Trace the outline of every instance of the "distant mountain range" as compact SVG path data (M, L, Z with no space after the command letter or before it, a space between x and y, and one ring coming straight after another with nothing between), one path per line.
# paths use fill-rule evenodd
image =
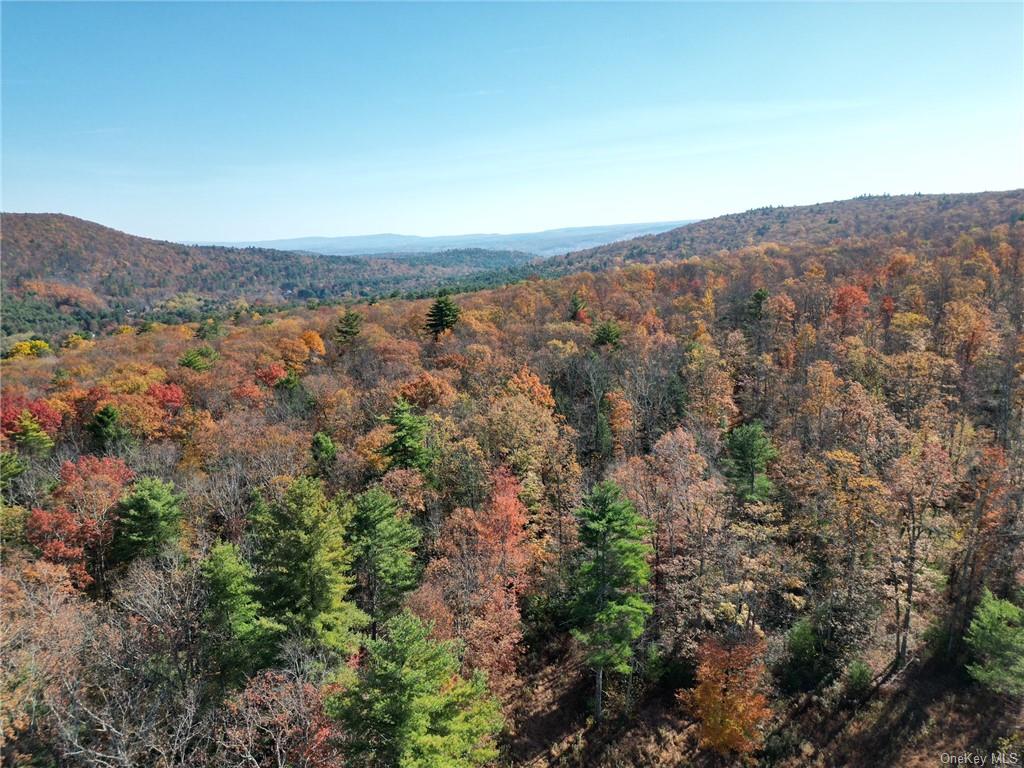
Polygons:
M273 240L205 243L200 244L233 247L252 247L335 255L366 255L408 253L432 253L446 250L476 248L525 252L547 257L646 235L658 234L688 224L693 220L564 228L530 233L506 234L474 234L424 237L411 235L389 234L331 237L305 237Z

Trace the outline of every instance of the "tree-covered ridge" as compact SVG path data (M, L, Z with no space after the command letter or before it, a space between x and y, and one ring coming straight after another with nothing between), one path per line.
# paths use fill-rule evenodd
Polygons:
M878 233L824 243L792 239L431 299L298 309L264 318L243 310L217 324L154 325L3 361L4 626L2 720L8 751L54 765L99 765L112 754L128 765L278 765L382 765L670 765L752 761L766 765L851 764L870 752L883 765L933 758L936 729L948 751L1012 749L1018 734L1024 507L1024 221L971 218L984 196L972 196L926 225L936 236Z
M266 249L184 245L133 236L87 221L59 214L2 214L3 275L5 296L4 336L31 331L49 338L66 329L105 330L114 324L149 319L181 322L230 311L237 300L269 305L314 300L365 298L433 290L440 282L522 266L536 258L530 254L504 250L465 249L419 254L399 254L368 257L323 255Z
M1024 189L1001 192L929 195L865 195L854 199L792 207L770 206L700 221L668 232L605 245L552 259L546 264L547 274L563 274L581 269L601 269L628 263L654 263L661 260L707 255L761 243L806 243L824 246L833 242L884 236L903 237L909 240L948 241L975 227L986 229L1018 220L1024 213Z

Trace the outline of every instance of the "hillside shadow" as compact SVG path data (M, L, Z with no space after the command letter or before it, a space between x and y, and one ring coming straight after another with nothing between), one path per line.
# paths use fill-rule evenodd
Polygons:
M591 678L577 660L567 656L556 663L547 665L530 683L530 700L515 716L517 724L516 735L510 740L510 753L517 765L546 765L555 748L564 743L571 735L584 727L591 687Z

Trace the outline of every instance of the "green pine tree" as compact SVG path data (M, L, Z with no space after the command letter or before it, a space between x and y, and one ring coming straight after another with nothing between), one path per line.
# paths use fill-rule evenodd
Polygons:
M173 484L156 478L145 477L139 480L132 491L122 500L113 545L115 557L124 563L138 557L151 557L157 555L168 545L178 540L181 534L182 513L180 507L180 497L175 494Z
M207 318L205 321L200 323L196 333L197 337L203 340L213 340L218 338L224 334L220 320L217 318Z
M397 607L404 592L415 586L417 575L414 551L420 540L420 532L408 518L400 515L398 505L392 497L381 489L373 488L357 496L352 505L349 533L349 540L353 558L353 569L356 576L359 606L371 617L371 635L375 636L377 622L389 614Z
M343 723L348 739L345 745L349 766L413 768L467 768L489 764L498 756L494 739L504 725L499 705L489 694L484 677L479 672L469 679L459 676L459 648L453 641L439 642L430 636L430 627L408 612L403 612L386 622L381 638L369 641L366 660L358 683L341 695L327 702L328 713Z
M425 328L433 335L435 342L442 333L454 327L461 313L460 307L447 295L441 295L435 300L428 313Z
M198 372L204 372L210 370L219 358L219 354L214 349L208 345L204 345L187 351L180 357L178 362L180 366L188 368Z
M26 410L18 416L15 430L12 436L16 445L26 454L40 457L48 455L54 445L52 438L45 432L32 414Z
M272 503L259 502L251 517L256 540L257 583L260 589L260 600L270 617L303 637L339 651L352 651L358 644L355 631L365 623L366 616L353 604L345 599L352 585L349 573L350 559L343 537L346 522L337 506L326 498L321 481L306 476L293 481L281 499Z
M745 311L746 318L750 323L755 324L761 323L765 317L766 303L770 295L767 289L760 287L750 297L746 304Z
M10 492L13 485L13 481L27 470L27 466L24 462L16 453L10 452L2 452L0 455L0 490L5 494Z
M433 462L433 455L426 441L429 430L429 422L427 418L415 413L411 404L403 398L397 398L391 412L386 421L393 429L391 440L383 449L383 454L391 459L391 467L415 469L425 473L429 470Z
M108 404L97 411L86 427L87 432L91 435L96 448L101 452L113 451L131 441L131 434L129 429L121 422L120 413L116 407Z
M226 685L238 684L247 676L271 664L276 654L279 641L285 631L284 626L261 615L261 607L254 597L256 590L253 571L233 543L217 543L212 548L200 567L207 591L207 604L204 614L205 640L211 658L216 662L222 682Z
M1009 696L1024 696L1024 610L1009 601L996 598L986 588L966 634L967 644L976 663L969 664L967 668L972 677L991 691Z
M313 462L319 475L326 477L328 476L336 458L337 450L335 443L330 436L322 432L317 432L314 436L311 445L311 453Z
M745 317L743 323L745 330L754 343L754 353L760 355L764 350L767 342L766 331L767 302L770 296L769 292L763 287L756 290L750 297L745 308Z
M346 310L339 318L334 330L334 341L341 346L346 346L352 343L361 331L363 323L363 318L361 314L353 310Z
M763 426L758 421L750 424L735 427L725 439L729 457L724 463L725 474L732 482L736 494L745 501L764 501L775 491L773 485L764 473L768 462L776 458L777 452Z
M574 291L571 298L570 307L570 319L574 321L582 321L586 316L586 311L588 306L586 301L579 291Z
M621 326L614 320L610 319L602 322L594 329L592 340L594 347L608 346L614 349L619 346L622 333Z
M651 549L645 540L647 524L615 483L606 480L593 488L583 507L579 510L581 562L578 577L576 608L578 628L573 633L584 647L588 662L595 672L595 712L598 719L602 716L603 676L606 669L626 673L633 654L633 645L642 632L653 607L642 597L652 575L647 560Z

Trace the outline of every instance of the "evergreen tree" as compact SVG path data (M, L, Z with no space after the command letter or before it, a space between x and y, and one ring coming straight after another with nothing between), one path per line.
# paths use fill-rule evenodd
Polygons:
M725 462L725 473L732 482L737 496L746 501L764 501L774 492L774 487L764 473L768 462L776 458L777 452L765 430L759 422L735 427L727 436L726 443L729 457Z
M745 309L745 314L748 321L753 324L758 324L764 319L765 313L765 305L770 295L766 288L761 287L752 294L747 302Z
M749 299L744 309L744 326L749 336L753 340L755 353L760 354L764 351L766 342L766 331L765 327L766 315L766 304L771 294L763 287L756 290Z
M210 370L219 358L219 354L214 349L208 345L204 345L187 351L180 357L178 362L180 366L189 368L198 372L204 372Z
M435 342L442 333L454 327L461 313L460 307L447 295L441 295L435 300L428 313L425 328L433 335Z
M114 406L107 404L96 412L91 421L87 424L86 429L91 436L98 451L105 452L114 450L131 441L131 434L128 428L121 422L120 413Z
M22 474L27 470L27 466L17 454L10 452L2 452L0 455L0 491L6 494L11 490L14 479Z
M218 543L212 547L201 568L207 591L207 604L204 616L206 639L211 657L216 661L223 682L228 685L239 683L247 676L269 665L275 656L278 642L285 630L284 626L261 615L261 607L254 597L256 590L252 568L242 558L236 546L229 543Z
M371 489L355 497L349 529L349 539L354 563L360 607L371 617L371 634L375 636L377 623L397 606L403 593L415 586L417 574L414 550L420 539L420 532L407 518L400 515L398 505L390 495L379 489Z
M606 669L627 673L633 652L633 644L643 631L646 618L652 613L652 607L642 595L652 575L647 560L651 550L645 541L646 523L615 483L607 481L595 486L582 508L578 510L581 563L578 578L576 609L578 628L573 634L585 648L588 661L595 673L595 711L598 718L602 716L603 674Z
M292 369L274 385L277 403L285 408L294 416L303 417L307 416L316 404L316 400L303 383L297 371Z
M195 336L203 340L211 340L216 339L223 335L223 329L219 318L209 318L200 323Z
M328 712L342 722L348 738L346 745L349 766L399 766L403 768L467 768L489 764L499 755L494 741L503 724L499 705L488 693L484 676L479 672L467 680L458 675L460 664L457 645L452 641L440 642L430 637L430 628L409 612L404 612L387 621L381 638L369 641L359 683L327 704Z
M132 491L120 502L120 513L115 532L114 543L115 558L123 562L139 557L150 557L159 554L164 547L180 538L182 513L180 507L180 499L174 492L173 484L149 477L139 480Z
M319 474L326 477L328 475L337 455L337 449L334 442L328 434L321 432L317 432L313 438L311 446L311 453L314 464Z
M576 321L584 321L587 316L587 303L585 299L578 291L574 291L571 298L570 307L570 319Z
M346 310L339 318L334 330L334 341L339 345L346 346L352 343L361 332L363 322L363 318L361 314L353 310Z
M52 439L42 428L34 416L26 410L18 416L15 430L12 436L15 443L24 453L34 456L45 456L52 450L54 443Z
M600 323L594 331L592 340L595 347L609 346L614 349L619 347L622 331L618 323L614 320L609 319Z
M301 636L340 651L350 651L357 646L355 630L365 622L365 617L357 607L345 599L352 585L349 573L350 558L343 537L345 522L337 506L326 498L321 481L307 477L299 477L292 482L282 499L269 503L259 501L252 515L252 524L256 541L257 583L260 589L260 599L270 617Z
M428 419L415 413L411 404L401 397L396 400L387 421L393 430L391 441L383 448L383 454L391 459L391 467L415 469L424 472L428 471L433 462L433 455L426 443L426 436L429 430L429 423Z
M1024 610L1009 601L995 598L989 590L985 589L966 635L966 641L976 662L967 666L968 671L974 679L994 692L1014 696L1024 696Z

